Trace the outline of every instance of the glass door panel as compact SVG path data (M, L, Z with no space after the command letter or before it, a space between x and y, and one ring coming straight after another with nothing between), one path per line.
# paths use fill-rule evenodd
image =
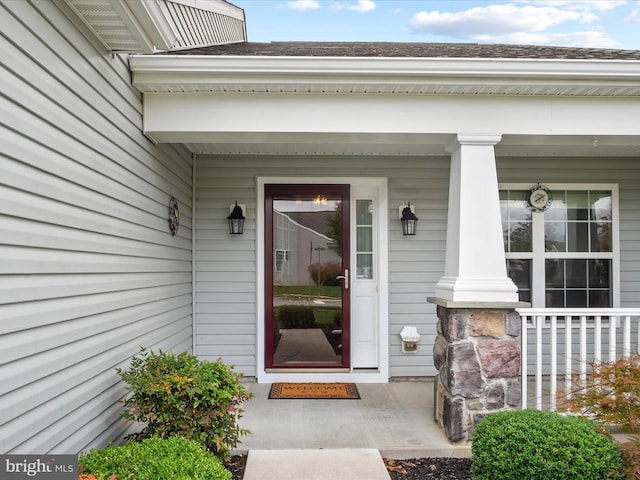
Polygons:
M349 187L342 185L265 185L266 213L266 295L266 368L325 368L349 366L349 252Z

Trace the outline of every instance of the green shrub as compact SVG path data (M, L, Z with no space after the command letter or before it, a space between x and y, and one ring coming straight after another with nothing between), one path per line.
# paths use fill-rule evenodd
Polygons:
M472 444L472 472L474 480L521 480L525 479L546 480L624 479L624 470L621 453L615 444L605 435L598 432L594 423L584 419L573 417L567 417L551 412L533 410L504 411L486 416L474 429Z
M237 422L243 411L239 406L253 396L239 382L240 375L219 360L215 362L200 360L187 353L178 354L141 350L140 355L132 358L130 371L117 370L132 394L124 401L125 412L121 416L129 421L138 421L145 425L144 430L131 436L137 441L153 437L165 438L176 435L197 441L223 460L229 459L232 448L238 446L240 436L248 434L248 430L240 429Z
M89 478L90 474L99 480L114 480L118 479L139 480L159 479L166 480L231 480L231 474L223 465L220 460L207 451L204 447L192 441L179 437L172 437L167 439L154 438L145 440L139 443L133 442L123 446L91 451L79 457L80 471Z
M315 284L321 286L341 286L340 280L337 277L342 274L342 266L336 262L330 262L326 263L316 263L312 264L307 268Z
M277 308L277 314L278 326L281 328L312 328L315 324L315 319L312 307L295 305L284 305Z

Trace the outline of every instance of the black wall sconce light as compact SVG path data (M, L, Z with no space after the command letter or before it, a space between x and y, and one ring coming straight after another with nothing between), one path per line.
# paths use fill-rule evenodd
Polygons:
M244 216L245 206L243 205L238 205L236 200L235 205L230 206L231 214L227 217L229 225L229 233L233 235L238 235L243 234L244 222L246 217Z
M416 235L416 227L418 219L414 212L415 210L408 201L407 205L399 206L401 225L402 223L402 232L404 236Z

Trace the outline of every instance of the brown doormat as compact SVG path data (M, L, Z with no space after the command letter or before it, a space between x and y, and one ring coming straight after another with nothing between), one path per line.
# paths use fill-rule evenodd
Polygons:
M361 399L355 383L274 383L271 387L269 395L269 399Z

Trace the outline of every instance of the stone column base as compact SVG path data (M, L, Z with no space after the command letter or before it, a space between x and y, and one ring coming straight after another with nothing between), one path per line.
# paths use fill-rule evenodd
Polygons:
M451 442L470 441L474 427L486 415L499 411L519 408L521 392L520 375L521 361L519 336L521 327L519 314L511 308L449 308L439 305L437 309L438 320L438 335L435 342L433 353L435 366L439 372L436 389L435 418Z

